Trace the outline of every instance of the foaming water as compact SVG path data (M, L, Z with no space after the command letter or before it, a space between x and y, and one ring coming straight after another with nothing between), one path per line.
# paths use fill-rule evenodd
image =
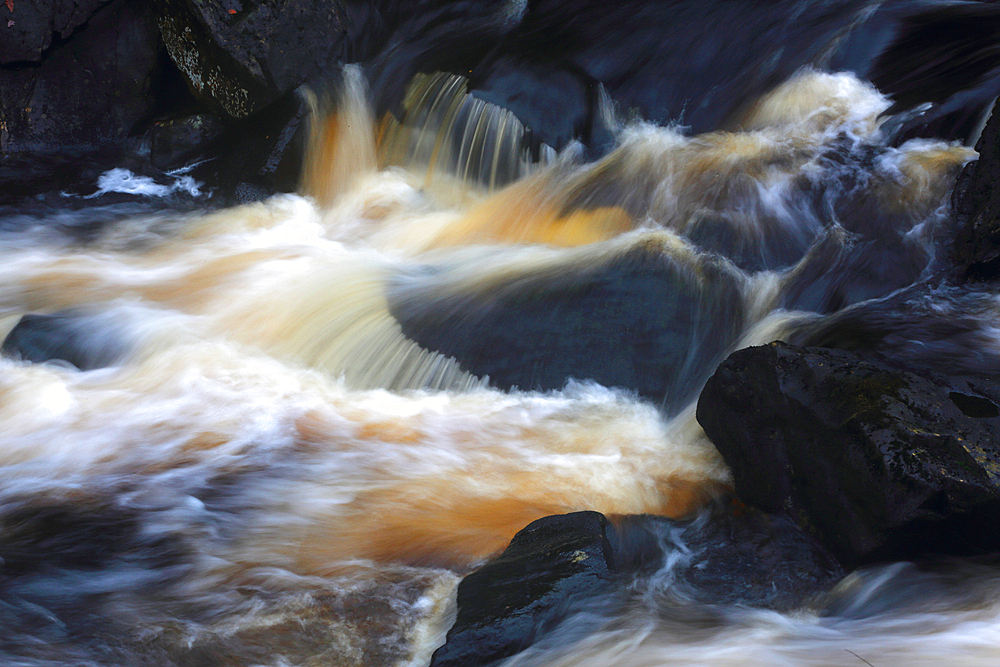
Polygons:
M5 226L0 276L0 329L7 334L26 312L43 315L96 360L82 372L60 357L43 364L0 358L0 618L11 631L0 642L0 655L17 664L425 665L452 618L458 577L504 548L514 533L541 516L580 510L687 518L730 485L729 473L694 417L693 399L716 364L734 349L780 338L837 336L837 328L873 325L864 308L929 271L950 185L972 150L927 140L888 148L878 134L885 98L850 76L804 72L748 111L742 128L691 137L675 129L632 124L607 156L587 165L572 146L558 156L526 149L526 129L512 116L468 95L460 78L431 74L414 82L401 119L373 119L359 72L353 72L329 114L317 109L302 193L209 213L145 213L98 226L83 240L67 226ZM694 604L669 587L671 568L685 553L674 550L657 574L637 582L630 606L607 617L591 609L587 635L542 644L510 664L876 664L990 664L1000 626L990 599L968 600L963 591L995 584L988 570L955 579L953 590L915 576L914 591L937 590L941 605L931 608L897 605L857 615L887 589L868 575L791 615ZM604 324L628 320L607 354L629 345L653 369L596 382ZM866 256L896 248L911 268L894 273L858 271ZM654 316L671 326L668 342L634 333ZM906 351L926 339L916 330L886 343ZM967 328L983 333L996 304L990 300ZM465 346L507 330L509 345Z

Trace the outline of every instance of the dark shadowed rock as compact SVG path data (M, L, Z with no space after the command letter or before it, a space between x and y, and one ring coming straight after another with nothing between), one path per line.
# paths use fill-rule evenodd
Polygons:
M1000 549L1000 533L993 529L1000 502L1000 390L988 379L903 371L874 356L864 356L840 350L796 348L779 342L732 353L708 382L698 402L698 419L733 471L737 494L746 502L768 512L786 511L800 524L816 534L846 567L882 559L903 559L928 554L970 555Z
M197 156L210 144L221 136L225 129L221 119L211 114L195 114L188 116L156 122L151 129L150 162L158 169L168 170L183 167L186 162Z
M94 147L123 143L140 123L150 115L160 102L158 94L165 71L157 25L150 5L126 0L113 0L92 13L84 26L61 35L65 38L47 44L39 64L17 62L0 66L0 153L55 150L70 147ZM30 2L17 2L15 6L15 28L20 21L16 13L32 11ZM68 13L73 3L59 3ZM6 45L6 25L0 24L5 36L0 43ZM0 12L7 13L7 7L0 4Z
M737 605L784 610L800 607L807 599L828 590L843 575L834 558L790 520L722 501L691 520L681 521L646 515L618 517L612 524L598 512L582 512L539 519L519 532L499 557L464 579L458 588L458 615L445 644L433 655L432 667L488 665L537 644L550 648L575 641L640 598L658 612L679 608L710 618L713 607Z
M15 2L12 10L5 6L0 9L0 17L3 37L0 41L0 64L19 62L39 62L43 54L54 42L67 39L73 32L87 21L96 10L109 0L32 0L28 2Z
M536 521L517 533L506 550L497 558L462 580L458 592L458 615L444 645L436 651L431 663L432 667L486 665L524 650L540 635L565 618L573 603L609 591L612 577L610 545L606 533L609 528L606 518L597 512L579 512L571 514L546 517Z
M957 228L952 252L958 280L990 280L1000 276L1000 116L995 105L993 112L976 146L980 159L967 165L959 177L953 196L954 217Z
M844 575L835 558L785 515L764 513L736 502L721 502L705 510L693 520L677 521L648 515L623 517L617 524L613 551L616 569L624 573L653 570L646 586L657 595L686 603L729 606L736 605L787 611L799 607L809 599L830 589Z
M277 192L292 192L298 187L305 147L308 137L308 105L301 95L293 90L251 116L242 120L229 122L224 133L218 138L199 145L200 155L207 159L193 170L195 177L215 187L225 201L243 203L249 200L244 195L249 192L257 193L250 199L261 199Z
M204 2L200 0L159 0L159 23L167 49L197 98L215 112L230 118L244 118L262 109L306 80L337 65L344 55L346 32L342 2L335 0L227 0L221 2Z
M69 311L50 315L29 314L22 317L4 340L0 351L5 356L37 363L58 360L66 362L81 370L89 370L113 365L126 354L127 346L118 330L109 330L106 324L102 325L95 317Z
M505 268L501 258L495 256L489 279L472 279L466 274L428 266L422 276L409 276L390 291L391 311L408 337L424 347L454 357L468 372L489 377L492 385L505 389L542 390L562 389L570 378L596 381L606 386L630 389L671 411L686 404L737 338L742 327L744 308L737 272L726 261L678 246L663 235L650 234L628 245L622 244L607 253L603 248L584 249L549 265Z
M829 63L831 71L850 70L871 81L894 102L887 114L890 118L882 128L883 134L895 145L915 136L958 139L966 143L973 142L1000 86L1000 58L994 44L1000 10L994 2L945 2L901 0L889 0L868 6L868 10L838 46Z

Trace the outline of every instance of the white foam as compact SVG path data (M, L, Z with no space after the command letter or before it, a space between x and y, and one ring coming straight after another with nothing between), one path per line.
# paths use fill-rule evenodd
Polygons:
M185 192L196 197L201 195L201 184L181 170L168 174L176 179L173 184L168 185L160 184L150 177L137 175L125 168L114 168L98 176L98 191L86 197L84 199L92 199L113 192L154 197L165 197L179 191Z

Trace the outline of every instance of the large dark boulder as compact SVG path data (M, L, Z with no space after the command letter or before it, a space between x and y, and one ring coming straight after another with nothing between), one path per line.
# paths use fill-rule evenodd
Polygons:
M469 372L489 378L491 384L502 389L545 390L562 389L569 379L594 380L606 386L630 389L670 412L686 405L741 334L745 313L739 275L728 262L676 243L669 235L653 233L608 248L595 245L536 264L513 263L506 268L503 256L492 252L487 277L431 264L389 288L390 309L406 336L425 348L453 357Z
M1000 390L992 380L974 375L949 377L926 370L919 375L896 367L881 358L839 350L799 348L779 343L734 352L708 381L698 403L697 418L732 470L737 493L742 500L767 512L784 511L819 537L847 568L876 560L913 558L928 554L970 555L1000 550L1000 533L994 529L1000 501Z
M244 118L264 108L308 79L341 63L347 41L343 4L337 0L232 0L221 2L203 2L199 0L158 0L159 22L164 42L171 57L184 75L196 98L216 113L233 119Z
M150 4L113 0L106 3L43 3L16 2L12 28L0 25L5 32L0 47L5 52L0 61L0 154L122 144L160 104L159 94L166 72L157 25ZM18 45L7 41L7 34L27 22L29 13L48 27L37 35L34 46L10 53ZM40 13L46 6L54 13L45 17ZM5 5L0 5L0 16L8 11ZM52 29L60 38L54 40Z

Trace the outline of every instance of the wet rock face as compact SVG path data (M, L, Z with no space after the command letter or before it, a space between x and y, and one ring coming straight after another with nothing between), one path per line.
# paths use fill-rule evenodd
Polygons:
M981 156L979 160L968 164L959 177L953 196L954 215L958 228L952 249L953 259L959 273L959 280L989 280L1000 277L1000 187L1000 130L1000 116L995 105L993 112L976 146Z
M681 409L696 394L701 383L735 341L743 325L744 310L737 277L724 261L665 245L661 237L652 236L612 255L594 255L530 274L516 268L483 288L450 281L447 273L428 266L426 287L390 291L390 306L405 335L422 346L455 358L470 373L489 377L491 385L504 389L543 390L561 389L572 378L628 389L656 403L667 413Z
M928 554L970 555L1000 550L1000 534L994 528L1000 500L1000 393L993 383L982 378L906 372L878 358L839 350L793 347L779 342L739 351L725 360L707 384L698 402L698 419L733 471L737 494L744 501L768 512L785 511L821 539L846 567L884 559L906 559Z
M19 62L39 62L44 52L55 41L66 39L78 28L87 21L96 10L109 0L31 0L27 2L14 2L12 10L7 7L0 8L0 19L5 27L0 44L0 64Z
M650 593L667 601L667 605L733 605L789 611L799 607L807 600L830 589L844 574L831 554L784 515L764 513L736 502L722 500L692 520L680 521L645 515L624 517L618 522L614 550L616 570L623 572L641 572L649 575L645 585Z
M307 79L336 65L342 58L346 42L346 30L342 3L334 0L228 0L221 2L204 2L200 0L160 0L159 5L159 25L170 56L184 75L197 99L216 112L230 118L244 118L262 109Z
M54 3L15 2L12 14L5 5L0 5L0 29L4 30L0 43L0 91L0 154L54 150L69 147L95 147L124 142L137 124L151 113L158 102L157 93L162 72L161 45L151 5L124 0L108 2ZM23 24L28 25L28 14L36 18L41 30L31 44L8 39ZM84 7L91 7L91 14L83 14ZM6 21L14 21L8 29Z

